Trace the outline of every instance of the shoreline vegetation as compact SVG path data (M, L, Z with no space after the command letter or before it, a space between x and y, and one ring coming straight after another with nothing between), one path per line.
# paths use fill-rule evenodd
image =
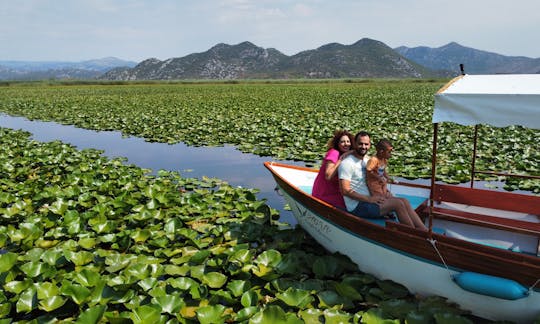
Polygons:
M45 86L66 85L71 85L75 86L80 85L137 85L182 84L315 84L320 83L324 84L333 83L365 83L388 82L439 83L443 83L448 82L449 78L431 78L427 79L401 78L346 78L342 79L235 79L217 80L213 79L161 80L143 80L123 81L107 80L85 79L78 80L74 79L63 80L59 79L45 80L0 80L0 86L26 86L41 85Z

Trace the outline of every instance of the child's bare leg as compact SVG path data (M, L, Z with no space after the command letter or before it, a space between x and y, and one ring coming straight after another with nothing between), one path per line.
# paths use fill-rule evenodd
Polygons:
M391 197L386 199L380 206L381 215L386 215L392 211L396 212L399 220L402 224L410 226L414 228L416 225L411 219L409 215L406 207L404 203L398 198Z
M422 220L410 204L410 202L405 198L397 198L402 201L406 209L411 220L414 224L416 228L424 230L428 230L428 229L425 225Z

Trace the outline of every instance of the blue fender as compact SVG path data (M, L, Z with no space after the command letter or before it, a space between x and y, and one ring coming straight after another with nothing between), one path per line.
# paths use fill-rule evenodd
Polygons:
M514 280L494 276L471 272L463 272L458 274L457 274L452 277L458 286L465 290L479 294L509 300L516 300L528 296L528 289Z

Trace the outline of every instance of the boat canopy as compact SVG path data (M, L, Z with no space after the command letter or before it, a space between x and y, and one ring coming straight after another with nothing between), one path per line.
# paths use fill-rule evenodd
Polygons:
M504 127L514 125L518 125L534 129L540 129L540 74L501 74L499 75L463 75L452 80L437 92L435 96L435 103L433 117L433 123L452 122L463 125L469 125L486 124L498 127Z

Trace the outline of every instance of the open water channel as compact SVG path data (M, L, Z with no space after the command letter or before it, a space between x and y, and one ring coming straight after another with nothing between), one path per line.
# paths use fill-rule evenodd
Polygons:
M179 171L183 177L198 178L205 176L224 180L234 187L255 188L261 191L256 195L260 199L266 199L268 205L278 210L281 214L280 221L294 225L296 221L290 211L284 210L284 200L275 190L276 185L269 171L264 166L262 162L275 159L240 152L234 146L212 147L198 147L188 146L182 143L174 144L147 142L143 139L135 137L122 137L122 133L115 131L93 131L52 122L32 121L22 117L16 117L0 114L0 127L25 130L33 134L32 138L38 141L45 142L57 140L74 145L79 149L93 148L104 151L103 155L110 158L123 157L127 158L127 163L150 169L154 172L161 170ZM285 161L292 164L302 165L305 163Z

